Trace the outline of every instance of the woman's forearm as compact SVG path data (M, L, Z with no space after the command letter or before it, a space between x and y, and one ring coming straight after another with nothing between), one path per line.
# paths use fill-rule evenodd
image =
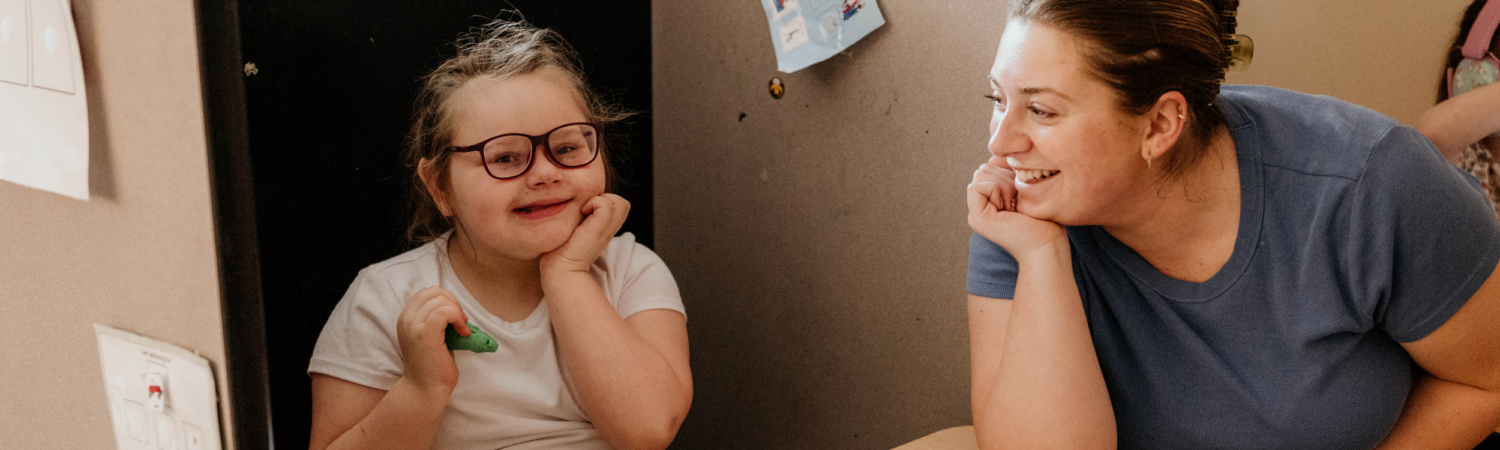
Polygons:
M352 428L340 436L325 448L331 450L358 449L431 449L444 410L451 392L425 392L404 378L397 381L368 415Z
M1440 379L1424 372L1419 375L1396 426L1377 449L1472 449L1500 425L1500 394L1463 384Z
M543 276L543 283L562 360L569 370L584 410L601 434L615 449L664 448L672 441L691 403L690 375L676 371L666 358L620 316L591 277L583 273L568 273L557 276Z
M981 448L1114 448L1116 444L1115 419L1072 270L1070 252L1065 237L1057 244L1021 259L1016 288L997 375L982 414L976 417L976 430Z

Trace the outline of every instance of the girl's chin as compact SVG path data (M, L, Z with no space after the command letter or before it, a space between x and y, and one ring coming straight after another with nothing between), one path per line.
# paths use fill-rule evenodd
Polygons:
M565 245L571 237L573 230L577 227L566 227L556 226L534 231L536 232L524 237L525 247L540 254L551 252Z

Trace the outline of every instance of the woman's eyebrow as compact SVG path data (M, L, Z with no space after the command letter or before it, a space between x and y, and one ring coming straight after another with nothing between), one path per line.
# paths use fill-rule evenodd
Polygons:
M1049 93L1057 96L1063 99L1063 100L1071 102L1072 100L1070 97L1054 89L1042 87L1029 87L1021 89L1021 92L1032 95L1043 93Z
M1070 102L1074 101L1070 97L1052 88L1040 87L1028 87L1022 89L1021 92L1028 95L1034 95L1042 93L1049 93L1055 95L1064 100ZM993 76L995 75L991 74L986 76L995 90L999 91L1001 86L1000 82Z

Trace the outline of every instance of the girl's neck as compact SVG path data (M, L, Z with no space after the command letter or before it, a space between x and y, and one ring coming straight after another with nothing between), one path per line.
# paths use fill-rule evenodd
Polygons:
M455 230L451 235L447 245L449 261L458 279L480 305L492 314L508 322L518 322L528 317L541 301L543 294L540 282L539 259L520 259L485 249L477 245L460 230Z
M1227 130L1221 129L1214 137L1202 158L1184 175L1164 186L1151 185L1141 194L1134 220L1121 224L1104 226L1105 230L1122 243L1130 247L1161 272L1176 279L1195 282L1208 281L1231 258L1237 237L1240 217L1241 195L1238 162L1233 140Z

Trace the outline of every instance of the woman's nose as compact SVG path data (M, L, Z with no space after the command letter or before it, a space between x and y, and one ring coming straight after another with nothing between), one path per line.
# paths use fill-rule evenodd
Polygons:
M1012 117L1006 112L997 112L992 115L990 126L990 135L988 143L988 149L992 155L999 157L1026 150L1028 146L1026 136L1016 129L1018 124L1014 123L1018 118Z

